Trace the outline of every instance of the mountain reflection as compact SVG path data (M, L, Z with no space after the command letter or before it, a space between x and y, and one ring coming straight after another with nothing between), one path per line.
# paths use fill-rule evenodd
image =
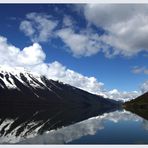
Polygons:
M35 137L25 140L19 143L28 144L62 144L67 143L80 138L87 135L95 135L97 131L102 130L105 128L104 123L107 121L111 121L115 123L117 123L120 121L127 121L132 120L136 122L137 121L143 121L144 130L146 128L148 123L140 117L138 117L138 116L126 111L113 111L115 112L105 113L102 115L90 118L81 122L65 127L60 128L62 129L53 130L49 132L45 132L43 135L39 135Z
M13 108L12 111L2 107L0 109L0 143L10 143L33 144L61 144L68 143L72 141L88 135L95 135L98 131L106 129L105 123L110 121L111 122L116 123L124 121L129 121L131 120L135 122L141 122L143 129L148 130L148 121L136 115L124 110L111 110L101 111L96 109L88 108L67 109L51 108L47 110L42 109L37 111L29 108L25 108L19 109Z
M76 123L94 116L101 115L105 112L109 112L114 110L106 109L107 110L102 110L95 108L90 107L73 109L61 109L56 107L45 109L41 109L35 110L37 109L23 107L21 108L7 108L2 106L1 108L0 106L0 143L16 143L32 137L39 136L41 135L42 139L45 135L43 134L58 129ZM52 143L53 139L48 143ZM42 143L41 141L39 142L40 141L36 142Z

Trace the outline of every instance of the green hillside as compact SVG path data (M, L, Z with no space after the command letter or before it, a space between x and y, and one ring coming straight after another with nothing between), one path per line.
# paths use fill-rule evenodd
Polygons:
M137 98L127 102L123 104L123 107L127 110L132 112L146 119L148 119L148 92L146 92L146 93L138 97Z

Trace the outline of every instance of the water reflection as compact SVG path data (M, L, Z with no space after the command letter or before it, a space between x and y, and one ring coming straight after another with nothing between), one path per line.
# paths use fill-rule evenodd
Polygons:
M142 121L143 125L148 122L145 122L142 118L130 113L131 112L125 111L114 111L116 112L106 113L102 114L104 115L94 117L78 123L65 127L64 127L60 129L47 132L42 135L37 136L21 142L21 143L25 143L29 144L32 143L52 144L61 144L68 143L72 141L80 138L87 135L94 135L100 130L106 129L104 125L106 121L110 121L114 123L117 123L123 121L131 121L131 120L135 122ZM145 125L144 128L145 130Z
M70 110L64 109L66 110L52 109L48 110L28 111L27 112L23 110L19 111L13 111L13 115L11 112L4 112L4 110L0 110L0 143L7 143L30 144L53 144L76 143L101 143L105 144L106 143L110 143L107 138L105 141L100 139L103 136L97 134L101 134L101 130L104 137L107 135L114 134L110 132L114 131L118 132L118 137L123 136L121 131L127 130L128 132L128 128L132 128L131 137L135 140L140 137L134 137L135 133L132 131L138 131L142 138L144 137L148 137L148 120L144 119L139 116L128 111L123 110L119 110L113 111L114 110L109 110L105 112L100 112L97 110L93 110L89 108L83 109L77 108L79 109ZM141 143L148 143L148 139L144 139L146 140ZM125 144L130 142L128 141L124 141ZM90 140L92 136L94 140ZM98 139L95 142L94 139ZM85 139L85 137L90 139ZM116 144L117 140L114 143Z
M19 108L14 108L10 110L9 109L9 108L4 107L0 107L0 143L16 143L35 136L41 135L44 137L43 133L53 130L59 129L60 128L64 126L64 127L89 118L95 116L103 114L105 112L109 112L114 110L109 109L103 110L103 111L96 108L89 107L73 109L68 109L52 107L47 109L43 109L38 110L31 108L27 108L23 107L18 109Z
M143 128L148 131L148 120L145 120L144 118L143 123Z

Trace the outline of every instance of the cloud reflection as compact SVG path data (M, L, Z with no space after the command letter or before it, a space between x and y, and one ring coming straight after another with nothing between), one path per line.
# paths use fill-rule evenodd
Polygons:
M106 121L110 121L116 123L117 123L120 121L127 121L131 120L135 122L137 121L141 121L144 120L140 117L127 111L114 111L116 112L106 113L100 116L94 117L84 121L62 128L57 130L53 130L45 133L43 135L39 135L33 138L28 139L21 142L19 143L28 144L62 144L67 143L80 138L84 136L91 135L95 135L99 130L103 130L105 127L104 125Z

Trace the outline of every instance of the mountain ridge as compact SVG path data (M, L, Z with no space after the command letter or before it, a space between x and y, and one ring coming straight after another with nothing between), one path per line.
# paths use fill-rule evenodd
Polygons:
M4 67L0 66L0 105L5 105L7 104L10 108L13 104L16 105L21 106L21 107L26 105L35 106L43 106L41 105L48 106L56 106L60 107L61 106L72 107L97 106L103 109L105 108L116 107L118 103L116 101L109 99L104 98L101 96L95 95L75 87L68 84L65 84L61 82L52 80L53 79L48 79L44 76L40 75L39 74L30 72L22 68L18 68Z
M148 119L148 92L147 92L142 95L130 101L124 103L123 106L126 110L131 111L131 112L143 117L143 118Z

